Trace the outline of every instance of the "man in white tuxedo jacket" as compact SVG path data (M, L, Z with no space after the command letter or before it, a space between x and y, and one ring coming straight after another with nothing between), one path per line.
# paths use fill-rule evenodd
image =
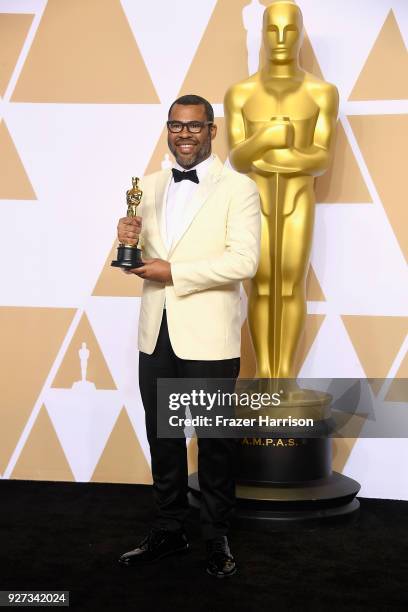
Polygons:
M144 279L139 326L139 382L145 413L147 435L150 447L153 482L157 513L150 531L137 548L122 555L119 561L125 565L140 565L189 548L184 526L189 508L187 498L187 456L185 438L167 439L157 437L157 378L228 378L234 382L239 374L241 321L240 312L240 282L256 274L260 249L260 206L257 188L252 180L224 166L210 149L217 130L211 105L200 96L190 95L179 98L170 107L168 119L168 145L176 160L175 166L144 177L141 183L143 194L139 217L120 219L118 226L118 238L121 243L134 244L141 238L144 265L131 271ZM207 546L207 572L216 577L232 576L236 571L236 565L228 544L227 535L235 503L236 440L198 437L198 473L201 495L201 527Z

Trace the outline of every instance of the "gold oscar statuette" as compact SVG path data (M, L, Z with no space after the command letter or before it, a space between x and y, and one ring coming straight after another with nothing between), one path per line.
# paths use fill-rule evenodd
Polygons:
M248 311L248 320L255 351L257 364L256 378L281 379L293 379L296 375L296 354L306 318L306 304L305 285L309 262L314 221L314 179L326 171L331 160L338 108L338 93L336 87L303 70L299 63L299 54L303 31L303 21L300 9L293 0L274 0L263 12L263 61L260 69L246 80L233 85L227 92L224 105L231 164L238 171L246 174L256 182L260 194L262 223L260 264L251 284Z
M316 382L316 391L298 379L297 353L306 320L306 279L309 266L315 213L314 179L326 171L331 161L339 102L336 86L305 71L299 62L303 31L302 11L294 0L272 0L263 12L262 33L262 60L257 72L230 87L225 97L224 112L229 144L229 159L234 169L249 176L257 184L261 206L261 237L259 266L253 279L248 304L248 319L257 365L255 378L244 384L250 393L278 393L279 403L262 408L262 415L266 420L252 436L254 448L241 442L239 449L239 470L237 476L237 499L246 501L241 516L280 521L297 521L304 518L331 516L354 512L360 505L354 498L360 487L357 482L332 470L332 440L329 434L333 427L331 412L332 395ZM287 417L311 420L307 429L288 424ZM238 412L240 417L249 417L253 410L243 403Z
M139 267L143 265L142 258L142 250L136 246L138 245L120 244L117 251L117 260L111 261L111 266L125 268L129 269ZM126 191L127 211L127 217L136 217L137 213L137 208L140 204L142 198L143 192L138 186L139 178L137 177L132 177L132 188Z

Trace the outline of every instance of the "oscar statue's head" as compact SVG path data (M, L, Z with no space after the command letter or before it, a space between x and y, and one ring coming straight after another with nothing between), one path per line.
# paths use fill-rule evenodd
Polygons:
M297 4L291 0L275 0L264 10L263 23L263 43L268 60L278 64L284 64L292 61L297 60L302 40L303 22L302 14Z

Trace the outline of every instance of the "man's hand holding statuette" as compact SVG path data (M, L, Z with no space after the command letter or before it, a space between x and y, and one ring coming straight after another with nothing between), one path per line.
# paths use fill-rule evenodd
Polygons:
M142 224L142 219L139 215L134 217L125 217L120 219L118 223L117 229L117 233L118 239L120 243L132 246L136 246L138 242L141 230Z

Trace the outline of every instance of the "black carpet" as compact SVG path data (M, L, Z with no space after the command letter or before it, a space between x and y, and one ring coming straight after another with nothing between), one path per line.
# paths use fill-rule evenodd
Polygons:
M204 547L200 537L198 514L193 509L187 527L191 548L187 555L169 558L141 569L122 567L116 562L120 554L136 546L152 516L153 508L151 487L140 485L90 484L0 480L0 590L70 590L71 609L79 610L152 611L222 611L341 610L408 610L408 502L361 499L361 510L346 522L286 528L277 532L273 527L237 526L232 530L229 540L240 571L229 579L219 580L208 576L204 570Z

